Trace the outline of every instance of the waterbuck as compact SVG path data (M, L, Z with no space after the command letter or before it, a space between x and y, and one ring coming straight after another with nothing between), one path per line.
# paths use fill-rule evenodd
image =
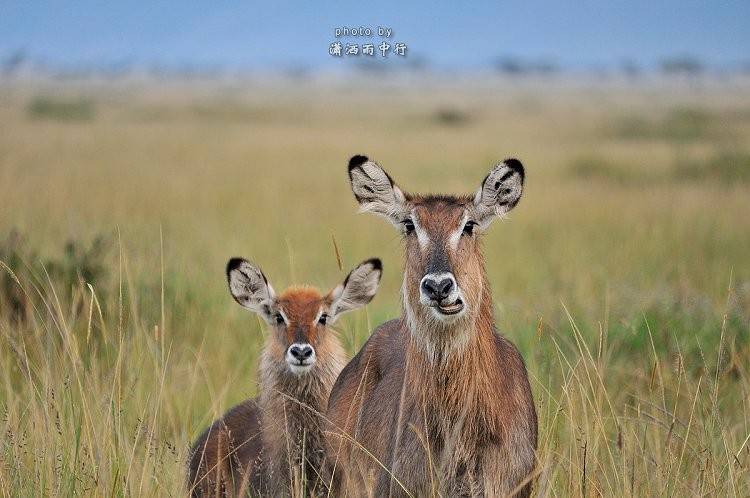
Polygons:
M192 448L189 466L189 485L193 496L225 495L282 496L324 493L330 479L325 463L324 416L330 391L345 362L344 352L336 336L328 327L343 313L361 307L371 301L378 288L382 271L381 260L371 259L362 263L349 273L344 282L325 295L309 286L292 287L277 296L261 270L242 259L236 258L229 261L227 271L230 293L239 304L261 316L267 323L270 330L263 352L259 372L259 396L237 405L209 427L198 439Z
M352 190L363 211L375 213L388 219L402 234L405 248L402 317L382 324L340 374L331 393L327 414L332 426L328 433L329 459L336 461L336 492L348 495L393 496L410 495L473 496L530 495L537 440L537 418L524 361L513 344L497 333L494 322L492 297L480 245L481 235L495 218L502 217L517 204L523 192L524 168L518 160L509 159L494 166L473 196L417 195L404 193L378 164L362 156L354 156L348 165Z

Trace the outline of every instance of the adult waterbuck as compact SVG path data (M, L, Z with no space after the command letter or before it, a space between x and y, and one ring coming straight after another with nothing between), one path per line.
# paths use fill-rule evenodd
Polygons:
M402 316L378 326L361 350L342 371L331 393L327 412L332 428L328 435L329 459L336 460L338 492L349 495L394 496L409 495L474 496L530 495L537 440L537 419L525 365L515 346L496 332L493 316L493 304L480 245L481 235L495 218L502 217L517 204L522 194L525 173L520 161L511 158L493 167L473 196L417 195L404 193L378 164L362 156L354 156L349 163L350 184L362 210L386 217L403 235L405 251Z
M325 494L330 478L325 462L324 415L330 391L345 362L344 352L335 334L328 328L342 313L364 306L373 298L378 288L382 271L381 260L373 259L363 262L350 273L343 282L325 295L310 286L292 287L277 296L261 270L242 259L236 258L229 261L227 271L230 293L239 304L261 316L267 323L270 330L263 352L259 372L259 396L239 404L210 426L196 441L191 452L188 484L193 496L298 496L302 494Z

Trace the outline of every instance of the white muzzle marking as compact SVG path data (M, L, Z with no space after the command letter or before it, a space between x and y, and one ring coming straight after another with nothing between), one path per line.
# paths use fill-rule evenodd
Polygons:
M453 274L446 272L426 274L421 280L419 285L420 297L420 303L429 308L434 317L442 321L452 321L463 314L466 309L465 301L463 295ZM450 289L445 297L441 296L431 296L426 289L425 282L430 281L435 285L439 286L447 280L450 282Z
M316 355L315 350L309 343L293 343L288 347L285 358L291 372L295 374L300 375L309 372L316 361Z

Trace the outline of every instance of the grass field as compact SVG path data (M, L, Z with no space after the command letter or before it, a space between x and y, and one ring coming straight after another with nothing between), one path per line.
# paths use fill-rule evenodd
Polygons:
M396 231L374 216L357 215L345 172L348 157L361 152L379 161L405 190L471 193L495 161L512 155L524 161L527 173L525 196L506 222L494 224L483 243L501 331L520 347L529 369L540 419L539 496L750 496L750 86L747 82L559 83L490 80L482 82L367 85L363 82L131 83L4 83L0 90L0 489L2 496L74 495L183 496L188 445L208 423L230 406L255 393L256 368L264 333L259 321L231 301L223 270L231 256L245 256L259 264L278 289L297 281L332 287L359 261L376 255L384 260L383 286L367 310L346 316L336 327L352 355L375 326L399 313L401 249Z

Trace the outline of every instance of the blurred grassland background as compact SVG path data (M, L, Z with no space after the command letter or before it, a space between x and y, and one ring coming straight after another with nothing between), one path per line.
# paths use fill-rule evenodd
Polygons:
M7 496L66 495L182 496L188 447L203 428L226 409L256 392L256 368L265 333L258 320L235 305L225 288L224 265L231 256L251 257L279 290L292 283L310 283L328 290L357 262L376 255L385 261L382 289L367 309L343 318L336 327L350 354L356 352L374 326L400 313L401 245L393 228L376 217L357 214L346 173L347 158L359 152L377 160L406 191L472 193L497 159L521 158L527 170L525 196L506 221L496 222L483 238L499 329L521 349L530 373L540 419L538 494L546 496L750 495L750 371L750 88L745 81L610 83L490 80L399 84L263 81L238 83L140 82L6 84L0 94L0 493Z

